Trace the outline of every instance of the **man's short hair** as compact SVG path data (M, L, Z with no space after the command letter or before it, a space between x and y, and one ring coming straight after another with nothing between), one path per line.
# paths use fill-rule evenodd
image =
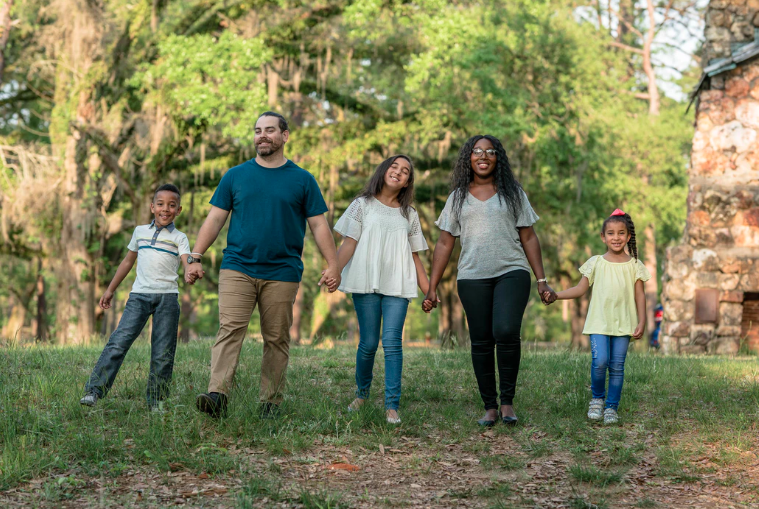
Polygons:
M281 114L271 111L266 111L259 116L259 119L265 116L269 116L276 117L279 121L279 127L282 132L289 131L288 124L286 120Z
M181 195L180 191L176 185L167 183L160 186L156 190L153 197L154 202L157 194L162 191L168 191L172 192L176 194L178 200L181 200Z

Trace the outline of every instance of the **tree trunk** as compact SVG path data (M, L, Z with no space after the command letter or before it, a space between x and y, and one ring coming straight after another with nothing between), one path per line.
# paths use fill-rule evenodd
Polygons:
M179 338L181 343L188 343L190 340L192 325L194 307L192 297L192 286L185 284L182 290L181 301L180 330ZM195 191L190 194L190 200L188 218L186 224L187 231L195 231L194 225L195 199ZM180 280L184 279L180 277Z
M451 308L450 319L451 317L450 330L456 335L459 345L468 344L467 330L464 324L464 311L456 289L451 294L451 300L450 304ZM454 279L454 288L456 288L455 281Z
M653 0L647 0L647 7L649 22L649 29L644 40L643 55L643 68L648 80L649 114L655 116L659 116L660 101L655 73L652 63L652 48L653 40L656 34L656 27L655 12Z
M11 305L8 319L3 328L2 333L3 339L15 341L22 338L22 331L27 312L25 307L19 301Z
M47 307L45 281L42 272L42 260L38 258L38 270L37 279L35 287L37 299L37 308L36 319L34 324L33 333L36 339L41 342L44 342L48 340Z
M573 301L572 302L573 311L571 323L572 332L571 345L572 348L578 350L587 350L589 347L589 341L588 337L582 334L589 304L589 298L587 294L582 297Z
M150 24L151 28L151 32L155 34L157 32L159 23L158 17L159 5L159 0L152 0L151 15L151 22Z
M295 345L301 344L301 327L303 311L305 302L304 299L304 288L302 283L298 290L293 308L293 321L289 331L291 343Z
M654 308L656 307L658 298L658 286L657 265L655 231L654 225L648 225L645 230L645 266L651 274L651 279L645 284L647 327L648 332L653 331L655 326L654 315Z
M58 337L61 344L73 343L77 344L87 341L95 332L95 282L93 277L95 261L88 247L89 239L95 226L92 198L85 195L88 177L84 159L87 153L87 145L83 139L71 134L67 139L64 164L65 174L60 252L60 261L57 267L57 274L59 282L58 301L56 309L56 322L58 329Z
M452 291L452 287L449 282L444 279L439 283L438 297L441 301L438 306L440 311L438 323L438 337L441 341L445 341L450 336L451 332Z
M191 287L188 285L182 292L181 297L181 314L180 325L181 323L179 338L181 343L189 343L190 339L192 311L193 309L191 297Z
M3 77L5 65L5 51L9 38L11 26L10 10L11 10L13 2L12 0L6 0L2 7L0 7L0 30L3 30L0 34L0 83L3 83Z
M633 0L619 0L619 17L620 17L617 29L617 40L622 43L628 44L631 41L627 41L630 30L629 26L634 24L634 17L635 19Z

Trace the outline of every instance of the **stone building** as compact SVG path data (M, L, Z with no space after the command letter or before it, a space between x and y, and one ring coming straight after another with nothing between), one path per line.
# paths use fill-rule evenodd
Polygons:
M706 39L703 58L704 70L695 99L696 119L689 173L688 217L682 242L668 250L663 290L664 320L661 340L664 351L672 353L737 353L744 342L750 349L759 350L759 0L711 0L706 13Z

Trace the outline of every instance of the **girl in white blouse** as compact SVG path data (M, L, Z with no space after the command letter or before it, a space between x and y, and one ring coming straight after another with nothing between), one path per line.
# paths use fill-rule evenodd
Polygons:
M426 294L430 282L417 252L428 249L417 214L412 206L414 191L414 170L410 157L403 155L395 155L382 162L360 195L351 203L333 229L345 238L338 252L338 260L342 273L341 291L352 294L359 324L360 338L356 362L356 397L348 407L349 411L356 411L368 398L371 385L374 360L381 334L385 360L385 404L387 421L394 424L400 422L398 411L401 392L402 354L402 336L409 300L417 297L417 286Z

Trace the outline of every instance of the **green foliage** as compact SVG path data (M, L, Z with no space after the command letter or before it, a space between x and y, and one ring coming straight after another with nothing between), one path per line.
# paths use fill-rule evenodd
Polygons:
M242 38L226 30L218 38L211 35L178 36L171 35L159 43L159 59L154 63L144 66L130 81L133 85L141 87L147 94L147 101L166 104L177 115L196 125L220 129L222 136L238 139L248 145L253 139L255 122L265 105L265 88L257 79L262 67L272 56L272 51L266 47L260 38Z
M64 246L57 244L67 220L81 221L72 228L90 228L83 250L96 260L86 273L97 278L95 286L82 285L81 294L102 292L124 254L125 239L133 226L147 220L147 198L158 184L171 180L183 189L185 211L177 223L193 240L208 210L207 202L224 170L254 156L253 124L264 108L280 111L290 120L292 131L285 155L316 175L332 211L333 224L382 159L400 151L413 157L418 171L416 204L430 245L440 234L433 224L448 194L448 174L461 144L471 135L488 132L502 139L516 174L541 219L537 226L549 279L577 280L576 269L587 256L603 250L597 232L604 217L617 206L630 212L640 229L655 225L657 255L681 235L685 214L686 170L692 127L681 103L664 98L658 118L647 115L647 105L632 94L640 84L622 53L609 45L609 33L576 15L585 4L563 0L369 1L329 1L227 2L208 0L151 3L113 0L82 6L36 0L14 5L15 24L7 50L7 98L0 102L0 132L6 144L20 144L57 156L61 174L52 183L68 179L64 162L68 149L77 145L67 164L74 164L89 217L81 219L60 204L71 198L61 192L48 205L51 214L36 214L32 221L15 223L2 243L24 259L32 256L19 244L46 245L43 256L52 262ZM324 264L310 239L305 246L303 334L326 316L317 334L339 336L355 324L349 300L328 304L315 287ZM198 336L214 335L217 324L215 288L225 237L224 230L209 254L208 280L191 289L193 317L189 324ZM541 308L533 295L523 333L526 340L563 341L569 338L570 324L562 320L559 307ZM422 314L413 302L407 330L415 341L449 326ZM3 168L2 193L22 193L18 175ZM98 31L76 31L76 21L98 15ZM10 308L9 297L0 295L0 310ZM66 279L56 264L50 268L60 282ZM108 332L114 324L104 326L101 314L96 330ZM687 90L696 76L689 74L680 85ZM454 267L445 275L453 292ZM87 55L70 53L80 47L92 49ZM128 292L128 279L119 291Z

